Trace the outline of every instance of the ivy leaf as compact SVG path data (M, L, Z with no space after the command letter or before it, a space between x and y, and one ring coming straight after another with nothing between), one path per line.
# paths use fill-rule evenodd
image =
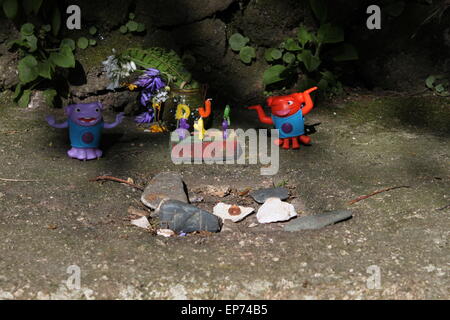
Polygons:
M14 19L16 16L18 12L18 0L5 0L3 3L3 10L7 18L12 19Z
M443 93L441 92L445 91L445 86L444 88L443 84L438 84L435 88L435 90L439 93Z
M433 75L429 75L431 76L427 77L426 82L425 80L426 85L429 89L433 89L434 87L434 85L433 85L436 79L437 78Z
M45 101L48 106L53 107L54 103L54 100L57 95L57 91L54 89L48 89L44 91L43 94Z
M344 32L342 28L341 27L330 24L324 24L319 27L317 34L318 41L322 43L336 43L344 41Z
M29 89L25 89L23 93L18 102L18 104L19 106L24 108L28 106L30 100L30 96L32 91Z
M283 80L285 79L282 75L284 71L285 73L286 67L284 66L279 64L270 67L266 69L263 75L263 81L265 85L269 85Z
M25 37L26 42L26 46L29 48L29 52L33 52L37 50L37 37L33 35L32 35Z
M86 49L89 45L89 41L88 39L84 37L80 37L77 41L77 46L82 49Z
M243 36L239 33L235 33L230 37L229 42L230 46L233 51L239 51L249 42L249 38Z
M274 48L270 48L266 50L264 56L266 60L266 61L271 62L275 60L277 60L281 58L282 56L282 52L278 49Z
M32 10L35 15L37 15L39 11L42 4L43 0L29 0L33 3L33 7Z
M310 5L312 10L317 18L322 24L327 19L328 9L327 4L327 0L309 0Z
M286 52L283 56L283 60L285 63L290 64L294 62L296 58L295 54L294 54L290 52Z
M22 86L20 83L16 85L14 93L12 98L14 99L12 100L15 100L21 96L22 92Z
M89 32L91 35L95 35L97 32L97 28L94 26L93 26L89 28Z
M133 20L129 21L128 21L126 25L129 31L133 32L137 31L138 27L138 23L135 21L131 21Z
M135 14L133 13L129 13L129 19L132 20L135 18Z
M141 23L138 23L138 26L136 32L141 32L145 31L146 27L145 24Z
M89 45L91 46L95 46L97 43L95 39L89 39Z
M356 49L353 45L346 43L345 43L329 52L331 55L333 60L337 62L345 61L356 60L359 58L358 53Z
M57 36L59 32L61 24L61 14L59 8L55 6L52 14L52 18L51 22L52 32L54 36Z
M247 64L251 63L252 59L256 57L256 54L255 49L249 46L246 46L241 49L239 54L240 58L243 62Z
M299 28L297 36L300 43L303 48L308 42L309 42L313 40L313 38L310 32L309 33L305 26L301 25Z
M26 24L23 24L20 30L21 34L24 36L29 36L34 34L34 30L35 28L33 24L29 23L24 23Z
M68 46L68 47L72 49L70 50L75 50L76 45L74 40L72 39L66 38L62 40L60 44L60 48L64 46Z
M308 72L310 72L314 71L318 68L321 63L321 59L317 57L312 54L310 50L303 50L302 52L297 55L297 59L302 62L305 66Z
M297 51L301 50L301 47L298 45L298 41L297 41L292 38L288 38L285 42L285 49L289 51Z
M72 51L70 47L66 46L62 46L64 47L61 47L59 52L52 52L50 55L49 60L54 64L57 66L64 68L71 68L75 67L75 59Z
M38 76L37 64L38 64L36 59L31 55L27 55L19 61L18 65L19 77L20 81L24 84L28 83L36 79Z
M51 64L49 60L46 60L38 64L38 72L40 76L47 79L51 79L52 77L52 71Z
M128 29L126 25L122 25L119 29L119 31L123 34L127 33L128 31Z

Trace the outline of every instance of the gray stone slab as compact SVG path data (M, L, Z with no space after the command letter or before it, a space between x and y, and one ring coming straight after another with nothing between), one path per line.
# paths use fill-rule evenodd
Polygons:
M165 199L169 199L178 200L185 203L188 203L188 199L184 188L184 184L182 179L180 175L176 173L172 172L163 172L156 175L149 183L144 190L141 199L142 203L148 207L152 209L157 209L161 201Z
M352 217L352 212L348 210L335 210L337 211L326 212L320 213L315 215L302 217L293 220L285 225L284 230L289 231L314 230L322 228L350 218Z
M276 188L268 188L256 190L249 193L250 196L257 202L261 204L265 202L268 198L270 198L274 197L283 200L287 199L289 196L289 190L283 187L278 187Z

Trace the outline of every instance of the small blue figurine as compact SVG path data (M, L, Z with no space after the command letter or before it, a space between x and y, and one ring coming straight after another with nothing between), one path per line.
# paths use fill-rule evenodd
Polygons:
M120 124L124 117L124 113L119 113L116 118L115 122L111 123L104 123L102 115L102 105L99 101L94 103L76 104L67 106L64 108L65 112L69 119L60 124L57 124L53 116L46 116L46 120L51 127L58 128L68 128L70 140L72 148L67 153L69 157L81 160L90 160L100 158L102 155L102 151L98 148L100 143L102 130L104 128L108 129L113 128Z

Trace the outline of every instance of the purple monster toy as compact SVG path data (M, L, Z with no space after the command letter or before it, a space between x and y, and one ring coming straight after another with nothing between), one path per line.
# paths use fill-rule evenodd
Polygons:
M117 126L123 120L124 114L120 113L116 116L116 121L112 123L104 123L101 111L102 111L102 105L99 101L94 103L78 104L70 105L64 108L69 120L57 125L54 116L46 116L46 120L51 127L58 128L69 128L69 135L72 148L67 153L69 157L81 160L88 160L100 158L102 155L102 151L98 148L100 143L101 133L103 128L109 129Z

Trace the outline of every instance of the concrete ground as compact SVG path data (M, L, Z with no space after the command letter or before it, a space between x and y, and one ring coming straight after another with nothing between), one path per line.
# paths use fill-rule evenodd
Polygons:
M352 98L314 109L306 120L309 124L320 122L316 133L311 136L313 145L299 150L280 150L280 170L276 176L260 176L261 165L175 165L170 161L168 135L146 133L136 127L130 119L104 135L105 157L97 161L82 162L65 157L68 146L66 131L50 128L42 119L48 111L63 119L61 110L26 111L10 105L0 107L0 196L0 298L11 299L61 298L90 299L343 299L449 299L450 165L449 131L450 123L448 100L428 97L406 98L354 94ZM181 172L189 190L208 185L229 185L238 192L270 185L286 185L304 206L300 216L335 209L350 209L355 213L352 219L320 230L290 233L282 231L282 225L249 228L254 216L232 227L232 231L209 235L190 235L186 237L164 238L130 225L128 207L140 208L140 191L115 182L89 182L91 178L104 174L132 180L142 186L154 175L165 169ZM244 112L233 118L233 127L258 127L254 113ZM383 188L404 185L411 186L381 193L352 205L350 200ZM68 286L77 270L79 266L81 289ZM206 198L202 206L210 209L219 199ZM3 179L38 180L29 182L7 181ZM239 197L241 203L253 203L247 198Z

